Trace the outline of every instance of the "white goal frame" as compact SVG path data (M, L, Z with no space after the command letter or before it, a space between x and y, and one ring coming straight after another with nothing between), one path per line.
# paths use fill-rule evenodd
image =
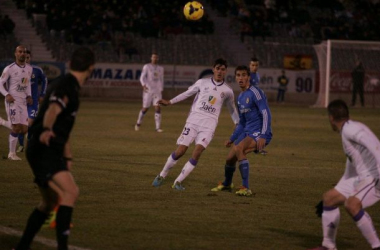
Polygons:
M333 45L336 44L340 46L349 45L347 46L358 45L362 45L364 50L380 50L380 42L364 41L335 40L328 40L321 43L322 44L313 45L317 55L319 67L319 89L318 96L316 102L312 107L327 107L329 103L330 99L330 88L331 66L331 50ZM380 64L380 57L379 62Z

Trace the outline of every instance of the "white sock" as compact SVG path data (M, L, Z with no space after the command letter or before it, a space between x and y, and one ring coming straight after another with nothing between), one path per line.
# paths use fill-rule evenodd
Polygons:
M367 212L364 212L364 214L361 219L359 219L356 223L357 226L372 248L375 248L380 247L380 241L375 229L372 221L371 218Z
M161 113L155 113L155 118L156 130L161 128Z
M163 169L160 174L160 176L165 178L168 174L171 168L176 164L178 160L174 160L173 157L174 151L168 158Z
M183 168L181 172L177 178L174 182L174 183L179 182L181 183L194 169L195 167L195 165L194 165L188 161Z
M16 151L17 144L18 140L18 134L13 134L12 132L9 136L9 152L11 153L15 153ZM14 136L15 135L17 136Z
M141 124L143 119L145 115L146 114L141 111L143 110L140 110L138 117L137 124L141 125L139 124Z
M326 210L324 207L324 210L322 214L322 219L323 239L322 246L329 248L335 248L336 246L336 240L337 230L339 225L340 219L340 212L339 208L337 208L330 210Z

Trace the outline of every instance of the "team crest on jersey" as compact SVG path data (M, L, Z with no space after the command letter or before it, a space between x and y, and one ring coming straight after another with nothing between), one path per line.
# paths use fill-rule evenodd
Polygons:
M246 99L246 103L247 105L250 101L248 97Z
M22 84L26 85L28 82L28 78L22 78L21 81Z
M221 92L220 97L223 98L225 97L225 93L223 92Z
M215 97L211 96L209 96L208 102L213 105L213 103L214 105L217 99Z
M31 78L35 78L35 76L36 75L32 74Z

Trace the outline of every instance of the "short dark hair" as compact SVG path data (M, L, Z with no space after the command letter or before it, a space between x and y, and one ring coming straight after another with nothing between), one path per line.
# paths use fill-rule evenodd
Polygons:
M252 56L251 61L255 62L259 62L258 58L257 57L253 57Z
M94 54L89 48L85 47L80 47L73 52L70 63L70 69L74 71L84 72L84 71L88 70L90 66L95 64L95 56Z
M31 51L30 50L26 50L26 54L27 54L31 55Z
M223 65L227 68L228 67L227 62L226 60L222 58L219 58L215 60L213 67L215 67L217 65Z
M340 121L349 119L349 110L347 104L342 100L338 99L330 102L327 109L328 109L328 114L332 116L335 121Z
M236 67L235 70L235 74L236 76L236 72L239 71L246 71L249 76L250 74L250 70L247 66L243 65L240 65Z

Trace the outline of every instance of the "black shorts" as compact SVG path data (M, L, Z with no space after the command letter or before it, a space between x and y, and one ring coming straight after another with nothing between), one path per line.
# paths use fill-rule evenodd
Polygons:
M26 156L29 163L32 169L35 178L34 182L40 187L47 188L48 186L48 181L57 173L61 171L68 171L66 162L63 157L63 152L64 146L51 144L49 147L32 138L28 143L26 152Z

